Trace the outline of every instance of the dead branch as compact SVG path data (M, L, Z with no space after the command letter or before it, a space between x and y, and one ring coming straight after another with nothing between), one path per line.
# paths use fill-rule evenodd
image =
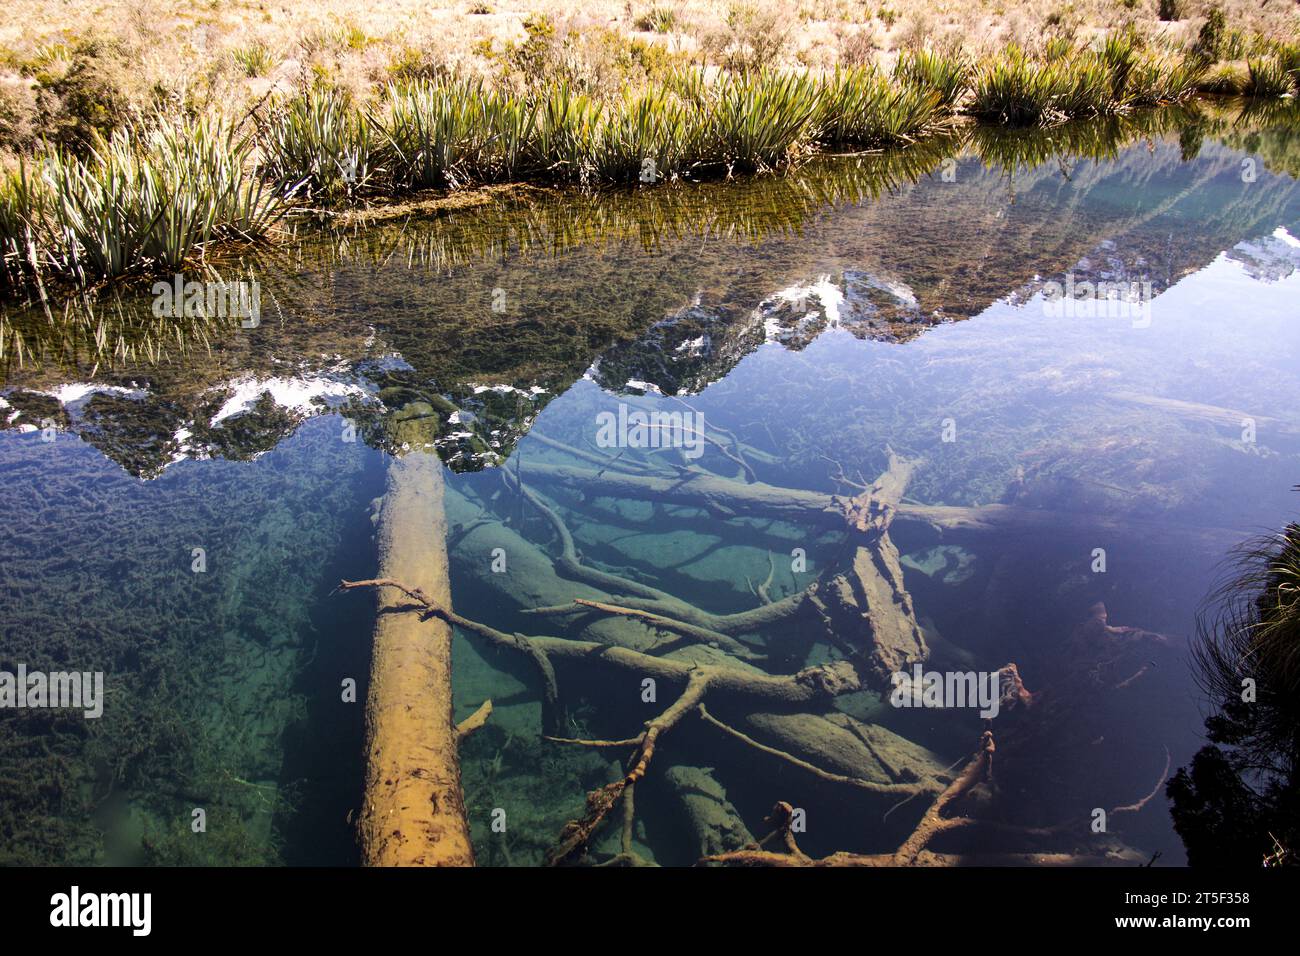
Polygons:
M757 656L752 650L730 636L719 631L715 631L649 611L579 598L572 603L575 608L595 611L606 614L629 617L641 620L655 627L674 632L701 644L719 646L740 659L752 659ZM545 612L553 609L537 609Z
M486 699L476 711L456 726L457 742L461 742L471 734L486 724L493 710L492 699Z
M762 849L768 839L737 851L702 858L699 863L717 863L727 865L760 866L901 866L914 865L931 840L940 832L969 824L968 819L945 816L952 804L985 778L991 767L992 754L995 748L992 732L984 731L976 752L962 771L931 805L906 841L892 854L855 854L840 852L818 860L810 858L799 850L791 830L793 816L790 804L778 802L768 820L786 847L786 853L775 853Z
M746 745L797 767L821 780L853 787L872 794L894 796L905 793L908 799L922 793L933 793L934 790L921 784L883 784L824 770L787 752L764 744L712 716L701 703L698 708L699 716L708 724Z
M820 492L775 486L761 482L743 483L698 470L672 477L626 475L607 472L601 475L561 465L533 463L528 467L531 478L582 487L590 493L641 500L662 501L715 509L737 516L778 518L798 525L832 529L844 529L848 499ZM1237 545L1243 536L1239 529L1193 527L1166 521L1080 512L1057 511L1004 504L991 504L972 507L916 504L899 501L895 520L919 523L950 539L991 534L1002 536L1076 535L1093 536L1102 533L1123 538L1148 537L1171 538L1221 550Z
M660 736L669 731L703 699L718 671L715 667L698 667L692 669L683 693L660 715L647 722L645 731L636 739L637 747L631 758L631 768L624 777L588 794L584 817L566 824L556 845L547 854L547 864L552 866L564 863L584 853L590 841L610 811L633 785L644 776L654 754Z

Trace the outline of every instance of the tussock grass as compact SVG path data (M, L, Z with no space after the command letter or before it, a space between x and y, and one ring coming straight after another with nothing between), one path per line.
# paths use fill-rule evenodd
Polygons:
M1045 125L1069 119L1122 112L1134 106L1178 102L1191 95L1206 65L1199 58L1152 54L1139 50L1132 38L1121 34L1109 39L1099 51L1079 50L1051 57L1036 58L1014 44L976 69L969 112L982 118L1010 126Z
M894 76L900 82L936 92L939 96L940 109L953 109L969 85L970 65L964 56L923 49L919 51L902 53L895 67Z
M944 90L927 83L892 80L871 66L838 70L823 86L817 117L817 139L828 145L875 146L911 142L932 131L955 97L946 100Z
M1281 59L1277 56L1270 55L1256 59L1248 59L1247 64L1248 79L1246 89L1248 95L1261 98L1278 97L1291 93L1293 85L1293 76L1289 73Z
M250 139L239 136L223 121L201 118L188 123L160 121L99 139L83 159L55 148L31 164L24 162L0 179L0 250L4 257L4 278L11 286L48 275L69 277L81 285L153 271L178 269L200 257L209 243L222 239L257 239L267 235L285 208L271 186L252 171Z
M285 195L301 194L307 200L333 202L360 194L369 186L374 174L374 147L370 119L364 112L354 109L349 96L337 90L313 88L274 106L270 118L261 125L259 141L266 158L265 171Z

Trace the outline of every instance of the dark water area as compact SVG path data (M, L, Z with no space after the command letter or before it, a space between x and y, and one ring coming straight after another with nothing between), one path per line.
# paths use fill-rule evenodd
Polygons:
M870 661L878 684L791 710L720 698L701 716L667 734L637 795L629 846L642 859L678 866L763 836L773 803L785 800L806 813L805 853L889 853L909 835L928 803L905 789L942 790L988 726L999 742L992 778L973 795L973 811L998 825L955 833L941 851L969 859L1070 853L1084 863L1185 862L1160 784L1200 747L1207 706L1187 663L1198 611L1240 542L1296 518L1300 477L1300 133L1295 114L1202 107L1016 135L975 129L891 155L818 159L785 176L623 193L519 192L458 213L332 229L300 223L294 240L215 267L261 286L261 321L154 318L147 291L0 314L0 670L104 672L104 716L49 709L0 710L0 863L351 864L363 776L364 707L374 603L335 584L374 575L377 509L390 456L430 443L444 461L454 609L496 629L622 644L660 657L779 675L843 659ZM466 805L480 864L537 865L592 790L617 778L628 751L543 740L541 692L531 668L457 631L453 667L455 719L493 700L492 718L461 746ZM878 651L882 625L923 634L925 671L990 674L1012 661L1035 700L985 721L974 707L895 707L887 672L912 670L913 658ZM564 737L624 740L672 702L671 688L647 702L640 675L586 666L560 671ZM812 587L796 613L701 644L639 622L570 606L574 599L677 607L722 630L727 616L788 604ZM907 472L883 536L828 519L885 475ZM624 583L603 588L564 570L557 521L570 533L579 564ZM1053 289L1109 284L1133 298L1053 300ZM675 443L617 427L635 413L659 414ZM627 849L613 823L590 846L596 862ZM872 590L894 555L903 588L881 604ZM896 788L872 790L810 773L776 751L838 776ZM1021 848L1010 828L1051 831ZM699 477L722 482L720 495L694 495Z

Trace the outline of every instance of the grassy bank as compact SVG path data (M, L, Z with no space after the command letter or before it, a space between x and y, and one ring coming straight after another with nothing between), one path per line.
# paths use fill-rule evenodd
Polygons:
M1074 118L1118 114L1143 106L1182 101L1205 85L1213 55L1197 47L1179 54L1145 46L1134 33L1122 32L1091 48L1052 41L1033 54L1015 43L981 60L929 49L902 54L888 72L874 66L841 67L829 72L677 70L616 96L598 97L558 78L521 91L476 80L418 77L392 82L372 102L361 102L337 85L309 84L293 95L271 99L239 122L161 113L104 137L97 134L80 154L68 147L51 147L19 162L0 179L0 282L9 292L64 280L83 287L118 278L164 273L199 264L214 243L266 239L288 207L305 204L333 207L427 189L522 181L642 185L778 169L816 151L854 151L914 143L951 125L963 114L997 126L1048 125ZM1249 62L1250 92L1269 97L1292 90L1298 74L1294 52L1280 44L1268 58Z

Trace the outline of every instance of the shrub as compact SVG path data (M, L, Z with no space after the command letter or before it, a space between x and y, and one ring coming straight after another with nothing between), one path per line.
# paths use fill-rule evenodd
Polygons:
M775 65L784 54L789 45L795 22L784 9L778 6L763 6L749 2L734 2L729 8L723 28L704 37L700 44L708 58L733 71L744 72L762 71Z
M273 53L267 45L260 41L255 41L247 46L233 50L230 56L246 77L258 77L267 75L276 65L276 59Z
M82 40L70 46L58 44L42 49L31 63L25 65L24 72L33 78L39 126L44 140L82 154L100 137L108 135L131 119L127 68L115 47L97 40Z
M1222 8L1213 5L1208 11L1205 23L1200 28L1197 39L1193 46L1193 52L1210 62L1219 58L1226 27L1226 18Z
M639 30L658 33L669 33L674 29L677 23L677 16L674 11L666 7L656 5L651 7L634 21L634 26Z

